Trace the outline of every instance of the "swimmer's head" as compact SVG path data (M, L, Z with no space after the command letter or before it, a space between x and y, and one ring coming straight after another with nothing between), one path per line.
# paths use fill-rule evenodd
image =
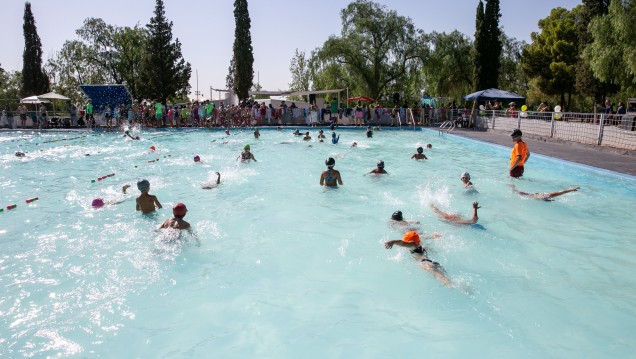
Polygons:
M419 154L423 153L423 149L420 145L417 149L417 153L421 153Z
M321 130L320 128L319 133L321 133L322 135L323 131L322 128Z
M173 207L173 215L177 218L182 218L186 215L187 211L186 205L182 203L179 203L174 206Z
M357 142L354 141L351 146L353 147L357 147Z
M332 138L335 138L336 137L336 133L334 132L332 132Z
M305 135L308 136L309 134L308 130L306 133L305 131Z
M200 162L200 157L199 155L195 155L194 158L194 162Z
M401 221L403 220L403 216L402 212L398 210L393 213L391 217L392 220Z
M226 135L230 135L230 133L229 129L227 130L225 130Z
M15 154L16 157L24 157L25 155L23 152L17 151Z
M470 174L467 172L463 172L461 175L461 179L465 179L464 178L468 180L472 179L471 178Z
M382 169L384 168L384 162L381 160L377 162L377 168Z
M247 143L244 147L244 151L250 151L250 145L248 144Z
M150 146L150 148L148 148L152 151L155 151L156 150L155 146Z
M432 149L432 144L427 144L426 147L430 149L431 147Z
M407 232L404 236L402 240L403 242L410 243L416 243L418 246L420 243L420 238L417 232Z
M145 179L142 180L137 182L137 188L142 192L146 191L149 189L150 185L149 181Z
M94 200L93 198L92 204L91 204L93 208L101 208L105 204L103 199L99 198L95 198Z
M335 166L335 159L331 157L329 157L325 162L327 166L327 167L331 167Z
M135 140L140 140L140 138L141 137L137 136L136 135Z

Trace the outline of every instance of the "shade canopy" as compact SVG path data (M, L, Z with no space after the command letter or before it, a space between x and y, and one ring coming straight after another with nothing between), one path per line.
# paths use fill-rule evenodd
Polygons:
M132 103L132 99L127 89L124 85L81 85L80 87L82 90L91 101L94 108L98 109L102 108L107 104L111 106L121 104L128 105Z
M515 101L524 102L525 98L515 93L499 89L491 88L492 89L483 90L472 93L463 97L464 100L469 101L477 101L500 100Z
M64 96L56 93L54 92L50 92L42 95L38 95L37 98L41 99L52 100L70 100L70 98Z
M30 104L49 103L50 101L43 99L38 98L38 96L29 96L31 97L27 97L20 100L21 103Z
M346 100L349 101L358 101L371 102L375 100L372 98L367 97L363 96L358 96L356 97L351 97Z

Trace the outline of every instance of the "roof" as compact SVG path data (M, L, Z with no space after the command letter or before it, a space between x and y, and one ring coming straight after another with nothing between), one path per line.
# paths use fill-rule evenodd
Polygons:
M256 96L306 96L312 94L319 94L338 93L346 90L344 89L334 89L330 90L323 90L303 91L299 91L293 92L289 90L285 91L249 91L249 95Z
M491 88L492 89L483 90L472 93L463 97L463 99L468 101L487 100L502 100L521 101L525 101L525 98L515 93L499 89Z

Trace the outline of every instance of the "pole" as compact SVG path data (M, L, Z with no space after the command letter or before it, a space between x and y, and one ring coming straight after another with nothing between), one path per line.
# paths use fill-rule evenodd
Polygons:
M349 97L349 93L348 88L347 86L346 91L347 89L346 93L347 97L346 104L346 108L349 108L349 103L348 105L349 99L348 101Z

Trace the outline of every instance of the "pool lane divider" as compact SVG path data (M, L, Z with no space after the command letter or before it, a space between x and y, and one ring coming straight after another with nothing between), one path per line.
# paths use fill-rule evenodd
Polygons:
M6 205L6 210L9 211L17 208L17 204L12 204L7 206ZM34 197L26 200L24 201L27 203L31 203L35 201L39 200L39 197ZM0 213L4 212L4 210L5 208L0 208Z
M115 176L115 173L110 173L112 174L108 174L97 178L97 182L98 181L101 181L109 177ZM96 181L94 178L93 180L92 178L91 183L95 183Z

